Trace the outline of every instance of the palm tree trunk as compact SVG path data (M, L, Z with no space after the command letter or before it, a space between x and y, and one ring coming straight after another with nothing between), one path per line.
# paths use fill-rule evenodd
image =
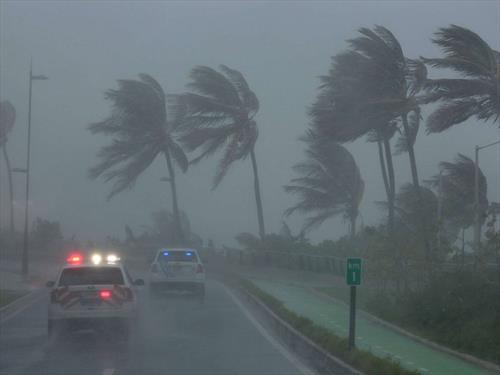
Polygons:
M356 214L352 214L350 217L350 238L353 240L356 234L356 226L357 216Z
M173 211L175 226L176 228L174 236L175 236L175 244L177 245L185 240L185 239L180 219L180 215L178 206L178 202L176 186L175 177L175 172L169 152L167 148L164 152L167 163L167 166L169 174L169 181L171 186L172 200Z
M10 223L11 241L14 241L15 232L14 221L14 206L13 189L12 172L10 163L10 159L9 159L5 143L2 148L7 170L8 181L9 187L9 196L10 218Z
M262 203L260 191L260 184L258 174L257 164L253 146L250 152L251 159L254 176L254 187L257 211L259 230L260 239L264 239L265 235L264 221Z
M413 184L417 189L418 193L420 185L419 181L416 161L413 144L411 143L409 138L410 136L409 124L408 123L407 114L405 114L401 116L402 118L403 126L406 138L407 138L408 144L407 144L411 170Z
M415 186L417 193L417 197L422 208L424 207L424 204L420 188L416 161L413 144L411 142L409 137L410 135L409 125L408 123L407 114L402 114L402 120L403 126L408 143L407 145L410 162L413 185ZM425 253L427 261L431 261L431 249L430 242L428 237L427 224L427 217L426 219L422 213L421 221L422 228L422 232L426 254ZM425 211L420 211L423 213Z
M384 137L383 143L384 141L385 158L387 163L388 183L388 206L389 204L388 212L389 210L388 219L388 228L389 236L393 236L394 226L394 214L395 192L395 185L394 168L392 158L392 154L391 149L390 140Z
M385 136L383 140L384 144L385 157L387 165L388 179L388 184L389 188L388 193L388 209L389 213L388 218L388 233L389 239L393 239L394 233L395 190L395 179L390 140ZM401 284L401 279L404 278L404 274L402 273L403 265L401 249L399 247L395 248L393 244L389 243L390 249L395 255L395 271L396 269L395 277L397 294L400 294Z
M386 164L384 159L384 155L383 146L381 139L379 138L377 141L378 149L379 161L380 163L383 180L387 196L389 196L390 192L389 191L389 184L388 180Z

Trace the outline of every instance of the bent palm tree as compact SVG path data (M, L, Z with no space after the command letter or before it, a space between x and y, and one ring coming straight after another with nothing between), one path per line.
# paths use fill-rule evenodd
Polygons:
M108 90L105 95L106 99L112 102L112 113L108 118L101 122L89 125L89 130L94 134L110 135L114 137L111 144L102 147L97 155L100 160L98 164L90 169L89 176L93 179L102 177L105 182L114 181L113 187L108 195L108 199L125 190L133 187L140 174L146 170L159 155L163 155L166 160L171 188L173 211L177 237L176 242L184 240L180 218L177 196L174 162L184 173L187 169L188 163L185 153L176 141L174 135L178 125L167 118L167 109L165 93L157 81L147 74L139 74L139 80L118 80L118 89Z
M454 162L440 162L441 175L433 176L428 182L432 187L441 189L443 218L463 230L467 229L474 223L475 187L474 183L475 179L475 165L474 161L462 154L458 154ZM487 179L483 173L479 168L479 199L481 223L482 226L486 217L486 213L488 209L487 186Z
M7 149L8 134L12 129L14 125L16 116L16 112L14 106L8 101L2 101L0 104L0 146L2 149L7 171L9 189L10 227L10 231L13 240L15 234L14 219L14 203L13 192L12 171L8 154Z
M427 80L425 86L428 92L424 97L424 102L439 102L440 106L427 119L427 130L432 133L441 132L472 117L485 121L491 120L496 121L500 118L500 53L489 46L480 36L468 29L455 25L440 29L433 40L444 52L444 58L422 58L425 63L433 67L453 69L464 78L437 79Z
M385 158L380 158L389 204L389 227L391 231L393 216L393 204L395 195L394 184L394 176L389 142L395 131L399 131L401 135L397 148L401 152L408 152L413 183L417 188L417 194L421 193L414 148L420 121L419 103L417 95L423 86L427 75L425 66L422 62L406 58L398 41L389 30L381 26L377 26L372 30L363 27L359 30L360 36L349 41L351 47L348 51L335 56L328 76L324 77L322 88L327 97L323 102L325 106L313 112L313 116L323 117L319 123L338 142L349 142L367 134L379 143L379 155L383 154L381 144L385 150ZM422 217L422 232L426 239L425 219ZM426 253L430 256L430 244L426 241Z
M193 91L175 96L172 101L176 109L176 116L183 124L184 135L180 138L182 142L189 151L199 151L198 155L190 163L195 163L208 156L224 148L224 152L216 171L213 184L214 189L218 186L232 164L236 161L245 159L250 155L254 177L254 186L260 238L265 238L265 231L259 178L254 148L258 135L257 125L253 117L258 113L259 105L258 99L243 76L239 71L220 65L220 72L205 66L199 66L193 69L190 74L191 82L186 86Z
M356 222L359 212L359 208L364 192L364 182L361 177L359 169L353 157L344 147L337 143L320 141L313 132L308 132L303 139L308 145L306 152L307 160L295 165L292 169L301 176L291 180L291 184L284 187L285 191L299 196L299 203L285 211L285 215L290 215L295 212L310 214L305 223L304 230L309 230L319 225L331 217L342 214L344 218L349 220L351 238L355 235Z

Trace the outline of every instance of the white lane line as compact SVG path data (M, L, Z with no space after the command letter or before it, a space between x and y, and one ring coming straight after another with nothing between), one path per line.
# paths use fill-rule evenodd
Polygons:
M9 320L13 318L32 306L43 298L47 298L46 297L43 293L41 295L35 298L31 301L25 305L11 313L7 315L0 318L0 324L3 324Z
M424 368L419 368L419 370L424 372L428 372L431 370Z
M284 357L304 375L316 375L312 370L308 368L303 364L293 355L280 343L266 331L266 330L251 314L246 308L228 288L223 284L221 284L226 293L230 296L233 301L240 309L247 318L255 327L263 337L269 341Z
M107 368L103 370L102 375L114 375L115 373L115 369L113 368Z

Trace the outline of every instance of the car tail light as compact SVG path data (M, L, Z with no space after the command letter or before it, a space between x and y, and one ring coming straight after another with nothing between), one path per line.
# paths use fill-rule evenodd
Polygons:
M197 274L205 272L204 271L204 269L202 265L200 264L198 264L196 272Z
M100 298L104 300L110 299L112 296L112 292L108 290L101 290L99 293Z

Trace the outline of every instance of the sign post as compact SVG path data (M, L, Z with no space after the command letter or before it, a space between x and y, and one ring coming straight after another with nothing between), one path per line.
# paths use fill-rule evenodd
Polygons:
M355 347L355 331L356 309L356 286L361 285L361 280L362 262L361 258L347 258L346 277L346 282L350 287L350 308L349 331L349 338L348 342L350 351Z

